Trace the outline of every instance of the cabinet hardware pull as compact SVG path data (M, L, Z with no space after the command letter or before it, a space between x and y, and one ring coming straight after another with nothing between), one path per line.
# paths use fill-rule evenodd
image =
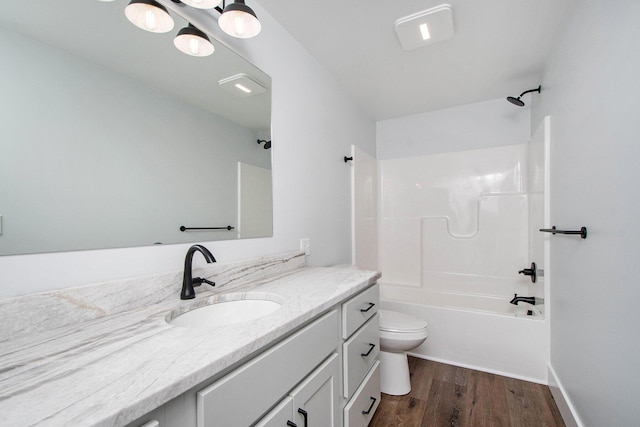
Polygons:
M370 407L365 412L363 409L362 414L364 415L368 415L371 411L373 408L377 400L376 398L372 397L369 398L372 400Z
M376 346L375 344L369 343L370 348L369 349L366 353L361 353L361 356L366 357L370 355L373 350Z
M293 422L289 420L288 420L286 425L288 426L286 427L298 427L296 426L298 425Z
M307 411L301 408L298 408L298 413L299 413L303 416L304 420L304 427L308 427L308 415Z
M360 309L360 311L364 313L364 312L368 312L369 310L375 306L375 304L373 303L368 303L369 307L365 309Z

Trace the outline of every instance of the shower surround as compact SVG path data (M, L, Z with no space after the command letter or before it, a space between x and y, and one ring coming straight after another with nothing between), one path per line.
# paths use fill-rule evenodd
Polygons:
M517 305L508 304L513 295L546 297L544 272L535 284L518 272L534 261L544 271L544 236L536 230L544 226L545 138L548 134L543 125L536 133L530 143L377 161L356 150L354 164L354 221L355 261L359 266L381 270L381 302L383 307L415 315L429 322L430 336L424 344L411 353L417 356L543 383L547 381L548 345L548 314L545 306ZM377 170L377 214L372 219L370 190L372 169ZM376 233L370 233L375 224Z
M520 144L494 148L379 161L380 211L378 257L380 270L384 272L383 283L396 286L420 287L431 290L479 294L507 298L513 294L527 292L528 280L518 276L518 271L529 264L528 254L527 145Z

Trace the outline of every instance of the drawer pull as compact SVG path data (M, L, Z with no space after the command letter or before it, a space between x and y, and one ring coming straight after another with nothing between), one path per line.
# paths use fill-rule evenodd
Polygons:
M308 427L308 414L306 410L299 408L298 410L298 414L299 413L303 416L304 420L304 427Z
M362 414L364 415L368 415L371 411L373 408L377 400L376 398L372 397L369 398L372 400L370 407L365 412L363 409Z
M288 420L286 425L288 426L286 427L298 427L296 426L298 425L293 422L289 420Z
M366 357L370 355L373 350L376 346L375 344L369 343L370 348L369 349L366 353L361 353L361 356Z
M364 313L367 312L372 309L375 305L374 303L368 303L369 307L365 309L360 309L360 311Z

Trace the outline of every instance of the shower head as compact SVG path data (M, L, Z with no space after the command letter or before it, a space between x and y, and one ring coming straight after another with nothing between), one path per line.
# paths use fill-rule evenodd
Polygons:
M523 107L525 104L520 98L524 95L531 92L536 92L540 93L541 89L540 85L538 88L525 91L521 93L519 97L515 98L510 96L506 98L509 102L519 107Z
M519 107L523 107L525 104L524 102L520 100L520 97L516 98L510 96L506 98L507 100L508 101L515 105Z

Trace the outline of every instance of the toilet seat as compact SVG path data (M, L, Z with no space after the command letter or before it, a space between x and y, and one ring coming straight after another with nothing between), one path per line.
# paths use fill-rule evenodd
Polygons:
M381 332L387 332L403 334L405 333L410 334L423 333L427 331L428 325L426 321L403 313L386 310L378 310L379 318L379 328Z

